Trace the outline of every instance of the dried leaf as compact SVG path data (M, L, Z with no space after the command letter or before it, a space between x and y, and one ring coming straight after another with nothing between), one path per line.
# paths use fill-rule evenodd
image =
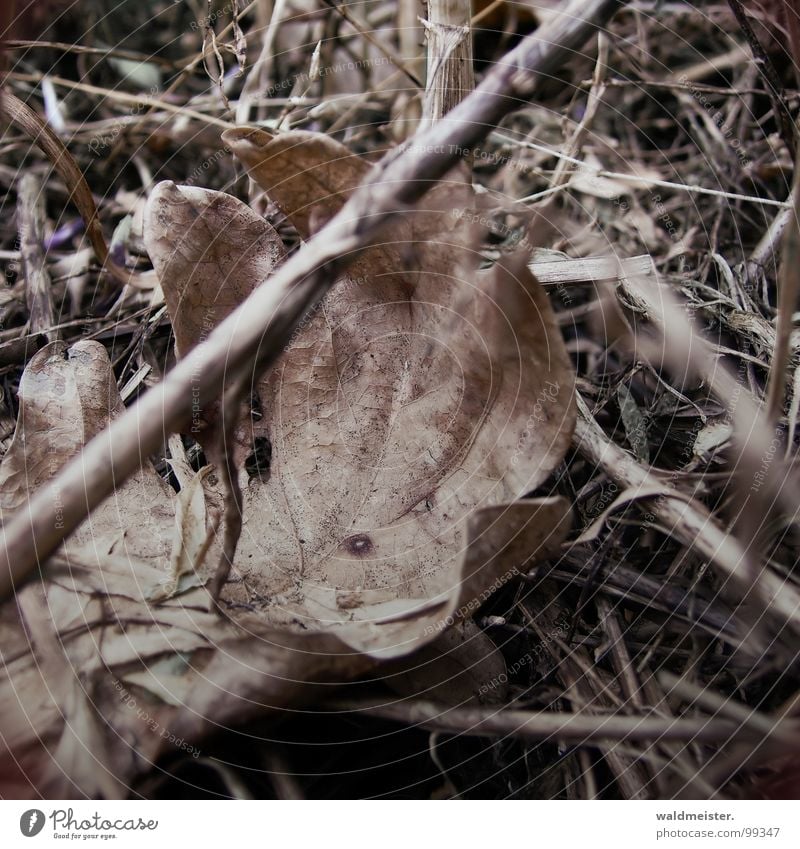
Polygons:
M174 595L180 589L184 590L204 583L200 572L208 547L209 538L206 526L206 506L202 480L211 472L212 466L205 466L180 490L175 501L176 508L174 533L170 558L169 576L154 589L148 596L151 601L161 601Z
M517 269L499 266L468 281L458 277L461 248L449 242L419 244L411 214L406 226L393 232L395 244L373 248L334 289L296 335L277 368L257 384L261 417L252 431L271 448L269 475L250 476L244 488L243 529L236 560L237 583L226 588L227 602L253 605L272 625L294 628L333 627L350 646L383 657L406 653L422 642L420 626L432 599L451 602L459 582L469 516L479 507L511 501L543 482L566 451L573 418L571 369L546 298L522 261ZM180 347L220 295L218 278L201 306L195 298L201 287L194 263L181 260L210 248L205 233L216 232L214 251L229 237L213 210L237 205L231 197L212 205L205 195L189 213L197 194L163 183L151 196L147 245L164 289ZM266 165L253 172L262 183L275 167L281 186L271 193L304 236L309 233L311 212L321 206L334 215L367 167L330 139L304 133L271 138L259 132L267 147ZM225 278L242 273L246 290L258 282L257 269L241 261ZM226 215L235 222L248 218L240 204ZM421 269L405 247L432 259ZM174 233L182 232L181 254L174 250ZM232 246L256 244L232 235ZM273 236L262 224L264 244ZM249 433L240 429L239 446Z
M205 735L222 725L312 702L333 683L351 680L386 659L397 659L431 643L429 669L450 670L454 692L488 699L503 662L471 625L449 635L448 629L469 619L483 600L533 558L554 554L569 526L569 507L563 499L516 500L545 480L567 450L574 418L571 368L547 300L522 259L484 272L463 272L463 234L456 218L442 216L442 193L427 212L406 215L388 244L369 250L300 328L274 371L253 381L253 400L241 412L234 458L244 489L244 528L230 580L222 592L229 619L208 612L202 587L148 604L148 588L187 569L209 516L201 517L199 484L209 505L219 497L209 473L186 485L182 506L148 465L88 520L48 564L46 583L27 587L0 609L2 643L0 789L3 795L121 795L129 781L170 748L198 754ZM269 274L285 253L275 232L243 204L223 194L160 184L149 202L145 238L163 286L180 354L196 344ZM122 407L105 350L97 343L52 344L33 357L23 377L17 433L0 468L0 507L22 510L31 491L47 483ZM332 215L365 169L357 159L337 170L347 157L318 138L283 173L307 208L292 210L294 223L311 227L312 204ZM50 618L26 630L20 616L41 592ZM215 434L218 410L198 410L195 437L205 441ZM54 673L46 673L29 635L49 644ZM304 181L296 173L317 156ZM469 653L480 643L481 664ZM406 685L428 687L416 675ZM106 782L109 763L118 782Z
M296 131L275 136L262 129L238 128L223 132L223 140L248 169L251 176L290 219L302 238L308 238L312 232L312 215L317 223L326 221L336 213L370 170L370 164L325 134Z
M733 428L730 423L723 421L715 421L707 424L698 432L692 448L693 455L707 463L717 451L728 443L733 433Z

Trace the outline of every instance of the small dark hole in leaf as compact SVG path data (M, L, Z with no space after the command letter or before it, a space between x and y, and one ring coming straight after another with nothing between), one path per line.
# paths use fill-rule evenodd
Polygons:
M350 553L354 555L361 556L369 554L374 548L371 538L365 534L358 534L347 538L343 542L343 547Z
M269 477L272 455L272 444L268 437L255 437L253 445L253 453L246 458L244 465L246 471L250 479L257 477L263 482L267 481Z

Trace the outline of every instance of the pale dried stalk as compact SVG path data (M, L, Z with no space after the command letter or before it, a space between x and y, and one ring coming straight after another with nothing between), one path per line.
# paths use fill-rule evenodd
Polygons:
M421 67L424 62L424 54L420 46L421 36L419 18L421 10L420 0L399 0L397 7L398 40L401 55L408 66L415 74L420 75Z
M653 267L652 255L646 254L633 257L620 259L610 256L584 257L575 259L537 260L535 256L530 265L530 269L540 284L557 286L595 283L603 281L617 281L621 278L627 278L651 274Z
M428 0L428 19L424 22L428 44L427 53L427 76L421 128L426 128L449 112L473 90L475 85L472 49L470 0Z
M494 710L490 708L453 708L423 700L408 700L388 703L377 699L337 700L325 704L327 708L353 714L368 714L414 726L421 726L436 731L494 737L512 736L533 741L557 740L581 744L599 741L677 741L701 743L725 743L735 736L753 738L753 728L728 719L654 717L641 717L618 714L599 715L558 713L549 711L533 712L518 710ZM772 724L772 736L782 738L797 731L797 722L785 721Z
M46 266L43 242L45 237L45 214L43 188L41 182L34 174L29 172L22 177L19 184L17 209L20 246L25 283L26 300L28 311L28 332L32 335L45 334L50 342L58 338L58 333L52 329L54 324L54 314L51 282Z
M598 33L598 55L592 79L591 87L583 117L573 132L563 151L565 156L559 159L551 184L551 188L562 186L569 182L572 175L567 169L569 160L578 158L582 151L585 138L601 105L605 94L608 69L609 40L604 33Z
M51 487L34 493L27 505L4 523L0 548L0 598L5 597L60 545L61 541L175 431L189 423L194 395L206 408L217 398L226 383L250 368L264 368L279 356L304 314L321 300L342 269L377 237L386 223L419 198L459 160L463 150L480 142L500 119L536 91L539 75L551 74L557 65L581 46L615 12L620 0L575 0L563 13L520 43L448 117L414 138L408 149L390 152L341 211L271 277L168 374L162 383L144 395L142 399L94 440L53 479ZM59 492L58 502L50 493Z
M783 410L791 334L793 321L792 317L797 304L800 287L800 218L798 218L798 206L800 206L800 155L796 160L793 186L790 198L791 208L783 235L781 263L778 278L778 309L776 335L768 381L766 397L767 418L773 426L778 422Z
M275 49L275 41L280 27L286 18L287 0L276 0L271 12L268 25L263 38L261 51L256 61L251 67L246 81L242 88L236 110L236 121L241 124L249 122L252 101L258 98L260 93L268 89L268 81L274 59Z

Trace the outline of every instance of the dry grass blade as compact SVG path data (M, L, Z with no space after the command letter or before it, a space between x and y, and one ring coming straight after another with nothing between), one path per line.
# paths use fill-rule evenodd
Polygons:
M63 143L44 121L28 106L11 93L5 90L0 105L10 120L26 133L48 158L63 180L68 189L70 198L76 205L84 221L88 238L98 259L120 284L143 285L149 289L153 285L151 280L144 281L135 273L119 267L110 256L107 242L103 233L98 211L90 189L81 170Z

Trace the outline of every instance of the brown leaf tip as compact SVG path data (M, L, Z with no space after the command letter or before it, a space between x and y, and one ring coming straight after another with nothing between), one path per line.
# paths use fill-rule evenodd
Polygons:
M246 162L248 155L255 155L275 137L265 130L249 127L238 127L224 131L221 137L223 142L241 158Z

